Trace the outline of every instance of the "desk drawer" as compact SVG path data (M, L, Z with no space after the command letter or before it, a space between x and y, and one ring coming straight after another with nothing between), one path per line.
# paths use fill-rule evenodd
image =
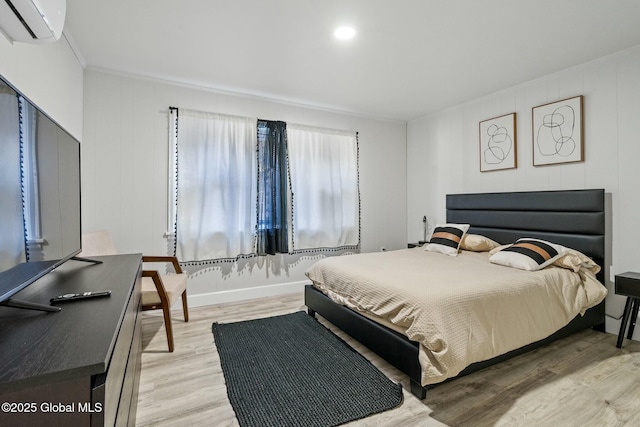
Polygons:
M104 404L103 412L94 414L92 418L92 426L106 426L121 425L120 417L124 417L124 425L126 425L132 390L127 390L124 385L128 384L130 389L130 383L124 380L132 349L139 352L140 346L134 344L134 339L141 339L140 333L135 330L140 328L141 278L141 270L139 270L125 313L115 344L106 375L99 376L94 387L94 400L102 397ZM126 409L127 414L122 415L122 409Z
M627 272L620 275L615 275L615 293L620 295L629 296L636 298L640 298L640 273Z

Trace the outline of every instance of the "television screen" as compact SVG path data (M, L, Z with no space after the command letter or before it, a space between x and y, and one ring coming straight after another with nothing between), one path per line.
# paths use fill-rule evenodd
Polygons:
M80 144L77 140L4 81L0 79L0 202L0 302L4 302L17 292L80 252L81 248L80 183Z

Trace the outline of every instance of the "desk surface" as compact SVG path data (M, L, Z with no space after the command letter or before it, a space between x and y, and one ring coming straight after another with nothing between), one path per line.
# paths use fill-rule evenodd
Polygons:
M15 298L48 305L51 297L68 293L112 290L110 297L81 300L60 304L62 310L58 312L41 312L0 306L0 393L56 380L62 380L103 373L107 370L119 328L123 320L127 303L133 290L132 278L136 277L141 265L141 254L91 257L102 260L103 264L93 264L77 261L69 261L15 295Z

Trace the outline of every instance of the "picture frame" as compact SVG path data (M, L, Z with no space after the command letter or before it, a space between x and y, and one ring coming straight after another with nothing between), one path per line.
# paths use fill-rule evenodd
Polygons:
M517 168L517 145L516 122L516 112L511 113L479 122L479 138L480 172L495 171L499 170L512 169Z
M540 166L578 162L584 161L583 95L573 97L538 106L532 108L532 130L533 166Z

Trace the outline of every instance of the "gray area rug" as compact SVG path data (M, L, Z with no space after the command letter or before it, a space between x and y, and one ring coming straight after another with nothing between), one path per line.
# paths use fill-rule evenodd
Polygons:
M291 314L228 324L213 323L212 330L220 358L229 398L241 426L335 426L400 406L403 398L401 385L392 382L365 358L313 318L302 311Z

